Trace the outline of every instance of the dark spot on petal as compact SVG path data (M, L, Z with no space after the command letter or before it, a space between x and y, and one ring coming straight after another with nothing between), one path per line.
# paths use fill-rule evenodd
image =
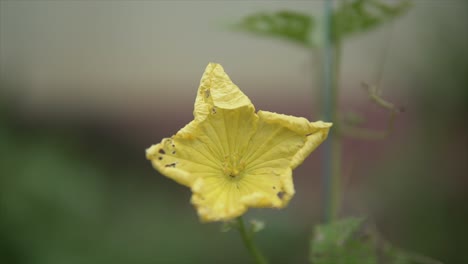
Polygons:
M164 158L160 156L158 159L161 160Z
M217 112L216 107L213 107L211 110L211 112L212 114L216 114Z
M175 148L175 144L172 144L172 147Z
M276 190L276 186L271 187L275 190Z
M208 98L210 95L210 90L205 90L205 98Z
M176 154L176 151L173 151L172 154Z
M170 167L175 168L176 167L176 163L174 163L176 162L165 165L165 167Z
M307 134L305 135L308 136L312 135L312 133L311 133Z
M165 151L163 149L159 149L158 153L159 152L161 154L165 154Z
M285 192L281 191L277 193L278 198L283 199L284 195L285 197Z

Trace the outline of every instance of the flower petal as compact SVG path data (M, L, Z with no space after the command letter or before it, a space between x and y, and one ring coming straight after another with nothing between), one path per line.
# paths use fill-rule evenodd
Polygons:
M322 122L323 121L311 122L304 118L280 114L264 111L259 111L258 114L260 120L272 126L277 126L285 128L297 135L286 140L282 145L287 142L289 145L288 153L295 152L295 155L291 159L290 167L293 169L300 165L308 155L326 139L332 123ZM302 144L299 143L299 137L306 141ZM280 141L280 138L276 138L275 141ZM286 137L286 134L282 135Z
M246 205L241 202L241 197L245 195L242 181L230 179L228 175L228 170L235 169L241 170L243 164L241 164L241 158L246 151L251 138L255 132L258 119L254 112L253 108L249 106L243 106L238 108L229 110L218 108L214 111L210 111L210 114L199 124L196 137L207 144L208 147L220 163L220 173L217 175L201 175L192 186L193 197L191 201L196 207L201 220L205 222L208 221L225 221L236 217L244 213L247 209Z
M249 194L242 197L242 202L249 207L264 208L268 207L273 208L282 208L286 206L295 193L292 178L292 171L289 167L283 168L275 167L277 168L263 168L249 171L244 180L245 184L253 191Z
M238 217L246 212L247 208L241 201L242 193L238 185L234 182L222 177L206 177L202 178L199 178L192 187L193 194L190 202L197 208L197 212L201 221L205 222L218 221L226 221Z
M165 139L159 144L153 146L147 150L147 156L152 162L154 167L163 174L184 185L191 187L193 193L192 202L197 208L201 221L216 221L232 219L244 213L247 209L246 205L241 202L241 197L247 194L240 191L239 185L234 184L224 170L233 166L243 166L239 162L246 151L251 138L256 129L258 118L251 106L243 106L238 108L228 110L220 108L211 112L203 121L193 121L171 138Z
M201 79L194 107L194 115L196 120L202 120L208 116L212 108L235 109L245 106L254 107L248 97L234 84L226 73L221 65L214 63L209 63Z
M244 180L255 193L248 197L243 197L243 202L250 207L285 207L294 194L294 188L292 180L292 169L301 164L308 154L320 144L326 137L331 124L320 122L311 123L304 118L300 118L263 111L258 112L259 120L257 130L250 142L248 149L243 158L246 165L245 178Z
M310 133L306 134L307 138L305 145L299 150L293 158L291 162L291 168L293 169L300 165L310 154L313 151L328 137L329 130L333 123L329 123L320 121L316 121L309 124Z
M244 153L252 136L255 131L258 118L251 107L245 106L232 110L219 109L211 111L210 115L201 123L199 129L200 133L197 137L204 138L205 142L209 143L213 148L217 149L218 158L223 161L227 159L238 157Z
M218 157L210 147L212 146L203 141L204 137L199 137L200 133L199 124L197 121L193 121L182 129L173 137L163 139L161 143L152 146L146 150L147 159L151 160L153 167L162 174L170 178L183 185L190 187L199 176L213 174L219 175L221 172L221 165Z

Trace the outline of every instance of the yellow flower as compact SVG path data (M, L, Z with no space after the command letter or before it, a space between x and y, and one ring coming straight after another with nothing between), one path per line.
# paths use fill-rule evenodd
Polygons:
M290 116L264 111L255 112L255 108L249 99L230 79L219 64L210 63L207 67L200 83L194 107L194 119L172 137L163 139L161 143L152 146L146 150L146 156L160 173L191 189L193 193L191 203L195 206L202 221L226 221L237 217L245 213L249 207L263 207L282 208L286 205L295 193L292 178L292 170L302 163L307 156L322 142L326 139L331 123L319 122L310 122L304 118Z

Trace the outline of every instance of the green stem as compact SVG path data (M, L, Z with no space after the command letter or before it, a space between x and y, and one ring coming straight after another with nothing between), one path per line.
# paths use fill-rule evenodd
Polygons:
M330 140L331 142L331 165L330 198L329 196L330 202L327 204L331 207L327 210L329 213L328 219L331 221L336 220L341 206L341 171L342 149L342 140L339 132L340 130L339 124L340 122L338 105L339 93L339 71L341 55L341 44L339 40L335 40L334 47L334 57L332 89L332 100L331 114L334 127L332 131Z
M254 259L256 264L266 264L268 263L266 259L265 258L256 247L253 241L253 239L252 235L248 232L246 228L242 217L238 217L237 219L238 225L238 229L241 235L244 244L247 249Z
M333 123L324 151L324 196L325 222L330 222L336 219L340 210L341 196L341 169L342 149L341 136L338 131L340 130L339 125L338 100L339 98L339 80L338 82L341 51L341 38L334 32L335 28L333 17L333 5L332 0L325 1L325 24L324 70L325 75L324 82L324 119Z

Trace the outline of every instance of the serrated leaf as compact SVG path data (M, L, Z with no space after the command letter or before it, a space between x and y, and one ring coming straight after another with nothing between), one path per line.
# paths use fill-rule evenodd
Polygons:
M283 11L285 10L274 13L267 13L263 12L250 15L244 18L240 23L235 26L236 29L259 35L282 38L305 46L309 46L311 42L309 37L314 27L314 18L306 14L294 11Z
M344 1L333 14L333 34L335 41L351 35L368 31L402 15L410 8L411 4L410 0L405 0L395 1L397 4L388 4L380 0L355 0L351 1Z

